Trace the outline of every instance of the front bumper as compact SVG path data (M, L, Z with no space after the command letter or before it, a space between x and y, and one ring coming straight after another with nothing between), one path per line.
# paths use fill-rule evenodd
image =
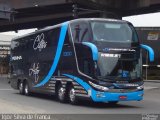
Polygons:
M144 90L143 92L143 90L141 91L130 92L124 93L118 93L104 92L94 91L90 91L91 95L90 93L90 96L94 102L102 102L117 101L139 101L143 99ZM125 99L120 98L122 97L125 97Z

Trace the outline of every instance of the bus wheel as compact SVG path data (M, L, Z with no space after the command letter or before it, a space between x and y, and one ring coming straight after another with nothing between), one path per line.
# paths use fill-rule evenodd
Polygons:
M29 89L29 87L28 82L25 82L24 87L24 94L28 96L30 94Z
M70 86L68 93L69 102L72 104L74 104L74 105L78 103L78 99L77 101L75 90L73 86Z
M20 94L24 94L24 85L22 81L20 81L19 86L19 92Z
M57 94L58 100L63 103L66 102L66 95L65 88L60 84L58 87Z

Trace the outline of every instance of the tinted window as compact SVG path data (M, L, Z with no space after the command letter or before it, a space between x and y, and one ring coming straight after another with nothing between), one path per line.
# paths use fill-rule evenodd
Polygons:
M138 42L137 34L136 33L133 27L134 26L129 25L126 23L109 22L104 22L104 21L102 22L91 22L91 25L93 34L93 38L95 41L99 41L114 42Z
M46 39L48 44L47 45L51 47L54 46L56 46L58 43L59 38L60 34L60 28L55 28L52 30L48 31L44 34L46 34Z
M89 35L89 31L87 23L81 22L75 22L77 23L72 23L71 26L72 34L75 42L79 42L90 41Z
M127 75L127 77L129 77L133 79L141 77L141 60L140 56L135 59L131 60L124 60L120 57L119 56L118 54L109 54L99 53L98 66L99 72L99 76L106 77L106 78L109 77L122 77L123 73Z

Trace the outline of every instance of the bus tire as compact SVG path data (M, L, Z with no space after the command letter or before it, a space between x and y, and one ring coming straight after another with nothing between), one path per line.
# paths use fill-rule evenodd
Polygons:
M27 96L31 95L30 94L29 86L27 80L24 84L24 94Z
M23 81L20 81L18 85L19 91L19 93L23 95L24 93L24 85Z
M58 86L57 93L57 97L60 102L65 103L67 99L66 98L66 91L64 87L63 88L62 84L59 84Z
M69 88L68 95L69 102L74 105L76 105L78 102L78 100L75 93L75 90L72 84Z

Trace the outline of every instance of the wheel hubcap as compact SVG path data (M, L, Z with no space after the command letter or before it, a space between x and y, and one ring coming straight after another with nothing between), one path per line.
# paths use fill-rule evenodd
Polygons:
M69 97L70 95L70 101L73 101L71 102L75 101L75 90L72 88L70 91Z
M64 99L65 89L61 87L58 92L59 99L62 100Z
M28 85L25 85L25 94L28 94Z
M23 83L20 83L19 88L19 89L22 94L23 88Z

